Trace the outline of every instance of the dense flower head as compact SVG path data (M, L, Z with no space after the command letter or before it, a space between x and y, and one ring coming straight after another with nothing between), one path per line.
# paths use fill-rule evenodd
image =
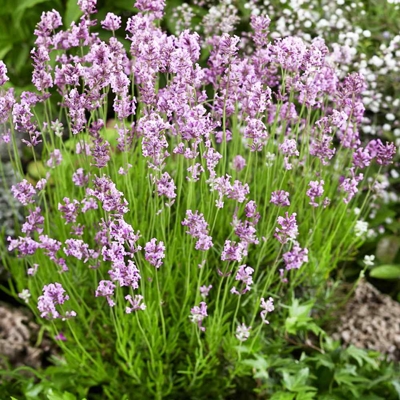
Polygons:
M274 192L272 192L270 202L274 204L282 207L291 205L290 204L289 197L289 193L283 190L278 190Z
M234 286L231 290L231 293L239 295L244 294L250 290L253 283L253 280L252 275L254 271L254 269L250 267L245 265L240 265L242 266L239 266L237 274L235 279L240 282L241 282L242 286L242 287L239 292Z
M309 183L309 187L311 187L307 190L306 194L310 199L310 200L309 204L313 206L313 207L317 207L320 205L315 201L316 197L320 197L323 195L324 191L323 184L324 186L324 182L325 181L321 180L319 181L312 181Z
M52 283L43 287L43 293L38 299L38 309L42 318L53 319L71 317L76 316L76 314L73 310L67 313L63 316L57 311L56 306L59 305L63 305L69 298L61 284L56 282L57 283Z
M346 193L347 193L347 195L343 200L347 205L353 197L357 194L358 190L358 184L363 178L364 177L362 173L356 175L354 171L354 167L353 166L350 170L351 177L344 179L340 186L340 189Z
M114 307L115 303L111 298L114 294L114 290L116 286L110 281L106 280L101 280L103 281L100 281L96 290L95 295L97 297L101 296L102 297L106 297L106 299L110 307Z
M40 207L36 207L34 211L33 209L26 218L26 222L22 225L21 231L29 235L36 231L40 234L43 232L43 228L44 218L41 214L41 209Z
M7 75L7 68L3 61L0 60L0 86L4 85L9 79Z
M279 216L276 222L282 227L278 228L279 227L275 228L275 232L274 236L281 244L285 244L290 240L295 240L298 235L298 228L296 218L297 213L294 213L289 216L289 212L285 212L285 217Z
M295 241L294 244L291 250L283 254L283 257L286 267L287 270L295 269L299 269L302 265L304 263L308 262L308 251L309 250L300 248L299 244Z
M110 12L108 14L107 12L105 19L102 21L101 22L102 27L107 30L114 31L118 30L121 26L121 17L118 16Z
M25 179L23 181L17 184L12 186L11 191L15 199L17 200L25 206L29 204L34 203L35 199L34 198L36 194L36 191L32 184L30 183Z
M158 239L154 238L147 243L146 244L144 248L145 252L145 258L149 263L157 268L158 268L163 264L162 259L165 258L165 247L163 242L161 241L157 244L157 240Z
M193 214L192 210L186 210L186 218L180 223L184 226L189 227L189 231L185 232L197 239L196 248L198 250L202 250L204 251L210 249L213 245L212 241L212 237L208 235L208 224L205 220L204 215L196 210Z

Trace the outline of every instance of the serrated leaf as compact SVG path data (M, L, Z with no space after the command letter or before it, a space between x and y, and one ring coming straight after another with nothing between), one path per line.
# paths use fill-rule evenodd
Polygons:
M400 265L383 265L375 268L370 272L370 276L374 278L381 279L400 279Z
M346 349L345 353L350 357L356 360L360 367L361 367L366 363L372 366L373 369L378 369L378 365L374 359L370 357L366 351L358 348L354 346L350 346Z
M269 399L272 400L292 400L295 398L295 394L286 392L277 392Z

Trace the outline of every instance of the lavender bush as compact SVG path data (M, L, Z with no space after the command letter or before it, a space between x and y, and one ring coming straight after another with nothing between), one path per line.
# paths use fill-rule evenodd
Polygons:
M269 33L270 19L265 15L251 17L251 44L242 52L240 38L229 33L211 34L204 38L186 29L176 36L167 34L160 27L165 1L136 0L137 14L130 18L125 29L129 50L117 40L114 32L121 29L121 18L109 12L100 24L111 35L105 42L90 30L95 24L96 0L77 0L84 16L65 31L58 11L44 12L35 32L36 40L32 54L36 92L23 92L18 99L11 88L1 90L0 121L11 130L2 137L8 143L19 182L10 189L14 197L26 207L27 215L19 237L8 237L8 263L20 298L28 303L47 332L57 340L68 367L103 389L104 398L170 398L183 394L188 398L219 398L234 390L238 380L254 377L249 359L280 354L276 344L289 334L309 330L322 340L323 332L311 315L314 305L326 294L329 275L341 261L352 258L370 232L366 220L372 201L378 202L382 186L376 177L397 153L393 144L377 139L364 142L359 133L365 111L361 95L366 86L363 76L355 72L345 76L337 69L323 40L317 37L308 43L297 35L274 40ZM24 130L28 135L24 141L36 160L43 159L46 173L37 181L27 180L16 149L15 132ZM50 96L60 96L59 109L55 115L50 105ZM8 82L6 65L0 64L0 85ZM199 61L208 53L206 65Z

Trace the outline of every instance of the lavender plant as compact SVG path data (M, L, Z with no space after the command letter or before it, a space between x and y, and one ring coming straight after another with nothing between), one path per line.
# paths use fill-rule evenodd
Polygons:
M251 17L253 51L240 52L240 38L226 33L211 35L204 44L210 49L206 65L200 65L202 37L185 29L179 36L169 35L159 27L166 1L137 0L135 4L138 13L129 19L126 28L129 50L115 38L115 31L122 29L120 17L110 13L99 23L111 35L105 42L90 30L95 24L96 0L77 0L84 16L64 31L58 11L44 12L36 30L36 46L32 51L36 92L25 92L17 99L12 88L2 89L0 105L1 122L11 129L2 139L9 143L19 181L10 191L28 212L19 237L8 237L8 261L20 298L27 302L46 331L57 340L67 364L81 376L102 386L106 398L175 398L182 393L192 398L220 397L233 390L238 379L252 375L252 368L242 359L254 355L278 354L272 341L297 327L292 310L302 292L309 309L326 290L327 279L340 261L352 257L368 233L367 217L371 199L380 186L370 166L376 163L381 168L391 163L396 150L393 144L375 140L364 143L359 133L364 111L361 95L366 83L357 72L341 78L321 37L308 43L295 36L270 41L268 16ZM36 182L26 179L16 151L15 131L25 130L30 138L24 142L35 158L45 160L46 175ZM52 94L61 97L58 115L49 106ZM0 84L7 82L6 66L0 63ZM313 321L313 332L322 334Z

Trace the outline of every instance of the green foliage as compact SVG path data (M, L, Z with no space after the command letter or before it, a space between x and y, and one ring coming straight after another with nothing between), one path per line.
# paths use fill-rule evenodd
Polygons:
M400 279L400 265L383 265L373 269L370 273L370 276L374 278L383 279Z

